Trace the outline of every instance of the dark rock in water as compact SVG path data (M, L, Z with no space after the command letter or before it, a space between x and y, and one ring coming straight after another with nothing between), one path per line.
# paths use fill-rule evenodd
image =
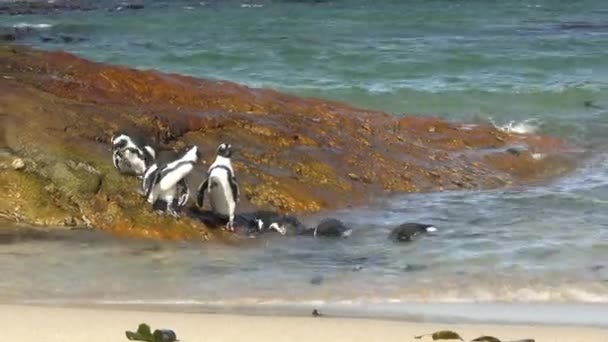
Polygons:
M316 276L315 276L310 280L310 284L315 285L320 285L323 281L324 280L323 276L319 275Z
M606 109L603 107L595 104L594 101L590 100L586 100L585 102L584 100L584 105L586 108L597 109L602 109L600 110Z
M412 241L416 236L427 233L436 231L437 229L431 225L426 224L412 223L405 223L393 229L388 238L396 242L408 242Z
M421 271L427 268L427 266L420 264L407 264L403 269L403 271L408 272L412 272Z
M337 219L329 218L330 219L325 219L318 224L316 228L311 229L307 229L302 235L311 235L317 237L346 237L350 236L352 232L351 228L345 226L343 222Z
M605 267L604 265L595 265L590 268L593 271L600 271L606 268Z
M0 27L0 42L12 42L24 39L36 33L36 30L30 27Z
M58 36L44 36L40 38L41 41L47 43L66 43L64 44L72 43L76 43L85 41L89 40L87 38L65 35L60 35Z
M565 22L560 24L559 27L560 30L586 31L608 31L608 23L604 22L593 22L575 21L573 22Z
M97 6L92 6L91 1L73 0L56 0L54 1L16 1L0 2L0 15L28 15L37 14L41 15L59 12L62 11L88 11L95 10Z

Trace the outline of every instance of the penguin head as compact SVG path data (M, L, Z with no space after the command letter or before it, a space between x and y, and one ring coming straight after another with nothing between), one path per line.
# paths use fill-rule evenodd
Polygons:
M223 143L219 145L217 149L217 155L220 156L227 158L230 158L232 154L232 148L231 144L229 144Z
M199 149L198 146L194 145L187 145L182 151L182 153L183 157L196 163L197 162L201 160L201 154Z
M131 138L127 135L119 132L119 133L114 134L111 138L112 145L112 149L115 150L123 148L129 143L130 139Z

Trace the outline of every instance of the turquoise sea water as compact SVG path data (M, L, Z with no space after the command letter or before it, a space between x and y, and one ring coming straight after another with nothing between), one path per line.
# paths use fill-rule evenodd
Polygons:
M608 2L600 0L566 1L371 1L157 1L140 10L108 11L117 5L107 1L96 11L0 17L0 26L31 26L48 36L68 35L84 39L68 43L44 42L35 34L23 42L42 48L66 50L97 61L226 80L257 87L267 87L299 95L339 100L361 107L383 110L398 115L409 113L437 115L454 121L507 123L536 118L540 132L556 135L584 148L591 156L572 174L552 182L529 187L493 191L417 194L379 199L371 206L326 214L341 218L356 229L351 239L340 241L320 241L300 238L273 240L246 248L127 241L77 235L67 238L23 239L0 245L0 282L0 300L17 301L243 306L254 305L375 305L390 311L411 308L403 303L419 302L460 303L571 303L601 305L608 303L608 76ZM433 222L440 229L439 234L405 246L390 244L385 237L392 226L407 221Z

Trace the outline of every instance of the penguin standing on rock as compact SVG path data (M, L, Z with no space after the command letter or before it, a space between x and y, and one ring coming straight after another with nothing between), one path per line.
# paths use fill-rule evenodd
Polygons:
M113 162L114 166L120 173L131 174L141 177L156 157L156 152L154 148L139 137L128 135L124 133L117 133L112 138L112 144Z
M142 188L145 188L145 194L148 203L152 204L153 208L158 201L162 201L166 203L166 213L175 217L179 217L177 210L181 209L186 204L189 197L189 191L185 182L185 178L194 168L195 164L199 161L200 157L197 146L188 146L184 150L177 154L177 158L171 158L171 152L163 153L161 159L159 155L159 162L153 164L145 174L142 183Z
M389 235L389 239L390 239L396 242L408 242L413 241L416 236L423 234L432 233L437 231L437 228L431 225L426 224L414 223L404 223L394 228Z
M209 195L209 201L213 212L218 215L228 219L226 229L230 231L234 231L234 222L236 206L239 199L239 190L234 171L231 163L232 149L232 145L223 143L217 147L217 155L215 160L208 170L207 175L207 179L199 186L197 200L197 205L201 208L203 207L205 195Z

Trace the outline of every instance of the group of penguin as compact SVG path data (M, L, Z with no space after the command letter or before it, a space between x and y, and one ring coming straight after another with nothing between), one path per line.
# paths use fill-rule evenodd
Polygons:
M189 145L178 152L171 150L158 150L138 135L123 133L117 133L111 137L113 166L122 174L136 176L141 182L140 193L156 213L167 214L177 218L188 203L190 196L190 191L186 183L186 178L201 160L201 154L197 146ZM338 219L325 219L315 227L306 227L295 217L268 211L258 211L250 215L244 214L236 218L235 213L239 198L239 188L231 160L232 154L232 145L222 142L217 148L215 160L208 169L205 178L197 188L196 203L199 208L203 208L205 198L208 198L212 214L225 223L225 230L235 231L235 219L239 221L238 227L244 227L246 234L277 233L281 235L307 235L317 237L348 237L353 232ZM398 242L407 242L422 234L435 232L436 228L431 225L416 223L405 223L394 228L388 238Z

